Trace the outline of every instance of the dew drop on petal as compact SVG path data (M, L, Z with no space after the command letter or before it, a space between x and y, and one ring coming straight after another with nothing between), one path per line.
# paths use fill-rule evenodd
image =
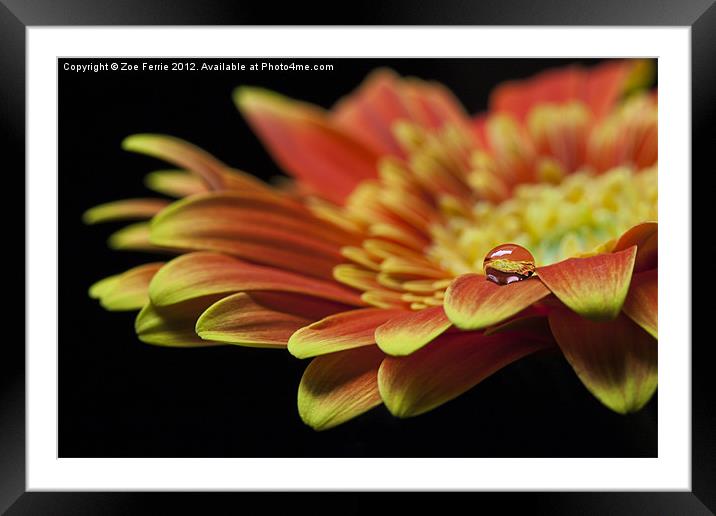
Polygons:
M503 244L490 250L485 257L483 264L484 271L487 279L499 285L505 285L527 279L534 275L536 269L535 264L535 259L529 251L523 247L515 244Z

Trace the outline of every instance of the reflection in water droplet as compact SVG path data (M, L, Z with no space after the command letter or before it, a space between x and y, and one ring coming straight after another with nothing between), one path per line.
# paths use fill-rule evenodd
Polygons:
M536 271L535 260L531 253L525 248L515 244L503 244L496 247L486 254L483 264L484 271L488 281L491 281L499 285L505 285L530 278Z

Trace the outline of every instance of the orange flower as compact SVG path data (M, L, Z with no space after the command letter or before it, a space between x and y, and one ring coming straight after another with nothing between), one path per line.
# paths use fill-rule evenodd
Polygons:
M230 167L188 143L167 136L139 135L126 138L123 148L166 160L182 170L154 172L146 178L149 188L183 199L171 203L157 199L116 201L87 211L87 223L124 218L146 219L111 236L113 248L158 250L180 255L165 263L145 264L94 284L89 293L110 310L140 309L135 328L142 342L168 346L235 345L286 349L298 358L312 358L298 388L298 409L304 421L317 430L336 426L382 403L397 417L422 414L461 394L507 364L537 351L559 347L586 387L606 406L622 414L640 409L651 397L657 386L657 94L638 90L650 73L649 62L619 60L588 70L576 67L549 71L529 80L500 85L491 96L489 112L471 119L445 87L380 69L330 111L256 88L239 87L234 96L238 107L278 163L295 179L276 188ZM482 264L489 251L509 242L529 251L517 263L499 252L488 277ZM494 275L509 275L510 284L497 284Z

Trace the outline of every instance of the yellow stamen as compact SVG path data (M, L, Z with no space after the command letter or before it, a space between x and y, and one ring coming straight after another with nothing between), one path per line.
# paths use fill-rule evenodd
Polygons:
M560 185L542 184L522 185L516 188L511 199L502 203L478 202L468 218L452 218L438 230L433 231L433 244L427 255L454 274L465 272L463 262L467 262L474 271L481 272L482 261L486 253L495 246L507 242L519 244L531 251L539 265L544 265L589 252L641 221L657 219L657 167L637 172L621 167L599 175L582 172L571 174ZM456 249L461 260L454 259Z

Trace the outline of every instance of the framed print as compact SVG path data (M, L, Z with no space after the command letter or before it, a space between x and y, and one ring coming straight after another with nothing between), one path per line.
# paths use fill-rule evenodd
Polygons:
M447 160L451 153L481 155L475 149L450 147L446 139L412 151L377 125L370 129L399 150L379 162L380 178L368 180L346 200L349 211L341 212L317 193L301 197L322 219L289 200L280 171L261 147L248 143L263 138L261 117L251 110L269 100L306 117L326 98L331 102L353 89L334 109L351 109L354 99L391 101L389 95L413 86L449 103L450 114L465 127L458 102L423 77L449 86L456 99L487 97L476 90L494 87L479 76L539 72L538 82L562 74L615 74L642 74L646 83L654 80L656 63L648 60L566 61L562 60L441 58L251 59L124 60L115 64L89 59L59 61L59 164L60 226L70 245L60 247L60 267L68 262L68 283L93 285L68 302L67 329L83 326L90 335L119 323L115 317L131 316L127 334L103 336L104 346L75 344L57 356L68 372L59 379L59 456L68 457L196 456L201 457L547 457L657 457L656 385L647 386L633 408L604 409L580 384L570 365L551 346L532 348L503 377L477 367L484 360L498 370L514 361L507 356L461 357L472 364L455 385L431 372L436 384L417 387L430 401L395 404L386 389L378 396L375 374L441 349L455 338L476 338L471 328L450 327L442 300L450 307L449 275L474 265L503 240L520 242L540 266L576 242L575 227L595 228L581 238L600 241L603 224L573 218L584 203L614 224L613 201L624 205L615 233L641 230L642 210L656 210L655 125L645 127L637 174L605 163L603 177L580 172L563 184L516 189L510 204L496 198L499 178L484 186L476 180L484 171L472 173L472 187L493 197L475 205L488 213L454 235L439 234L420 219L465 221L468 215L441 213L435 198L453 198L439 191L452 176L437 177L425 160ZM215 195L174 172L152 172L143 181L161 192L123 200L122 190L135 191L129 166L158 165L158 158L182 161L182 154L156 155L165 144L193 159L218 161L197 146L213 148L225 138L222 162L243 164L229 179L242 184ZM186 230L198 232L200 251L177 254L156 245L163 218L176 210ZM307 174L320 165L318 183L305 174L307 189L328 182L333 164L316 162L308 169L294 160L304 144L308 158L330 152L306 139L287 157L272 150L270 140L262 140L281 166ZM190 298L162 305L155 290L164 277L173 293L178 277L204 270L209 276L191 284L219 290L188 293ZM406 324L417 314L436 328L403 352L384 330L392 324ZM435 231L435 242L419 259L413 242L368 234L385 230L386 223L417 239ZM546 209L547 191L560 196L564 212L546 212L557 220L550 228L534 212ZM390 174L406 174L410 162L423 181L406 190ZM517 339L492 342L505 351L548 330L537 326ZM126 136L135 126L149 127L168 118L167 130ZM79 241L98 252L75 270ZM478 405L496 421L483 429L469 408ZM435 355L428 361L452 371L460 359ZM552 422L534 428L532 439L522 440L525 425L544 417ZM655 124L655 108L645 103L639 124ZM227 315L251 314L247 320L213 320L213 309ZM136 236L153 214L150 245ZM183 432L168 437L165 425L191 428L192 440ZM322 196L343 195L344 184L334 181ZM386 220L377 209L383 201L399 213ZM103 280L113 273L114 261L130 271L120 278ZM491 135L506 119L499 115L484 126ZM626 105L633 110L652 93L638 93ZM116 146L116 155L106 161L95 149ZM435 439L445 424L453 429L451 440ZM288 87L294 98L311 99L313 106L280 95ZM348 378L319 388L337 372ZM127 342L135 342L144 358L127 351ZM360 238L346 222L366 225ZM196 191L175 191L177 179ZM189 304L200 303L197 313L183 315ZM396 125L403 131L419 131L420 125ZM147 293L161 315L145 307ZM509 216L518 229L500 229ZM454 189L467 200L480 194ZM108 180L110 176L127 178L123 186ZM377 192L376 186L393 189L389 196ZM373 377L367 385L346 380ZM464 396L483 394L479 400L463 401ZM561 155L560 160L597 158ZM126 370L144 380L135 385ZM465 105L465 112L479 112L480 107ZM495 289L491 293L511 292L515 287ZM113 127L87 133L86 127ZM184 139L165 134L174 128ZM78 182L75 169L87 172ZM600 439L588 438L598 427ZM213 225L223 219L223 233ZM386 356L406 356L392 363ZM168 194L182 197L173 205ZM235 129L237 114L245 121ZM99 162L107 173L95 173Z
M268 20L255 5L239 14L215 4L163 12L159 3L126 10L74 4L60 15L48 3L5 3L2 22L6 141L26 174L26 346L3 384L4 502L10 513L65 513L76 503L110 512L116 504L165 505L167 494L129 494L124 491L352 491L348 512L362 512L372 491L470 491L502 505L506 492L528 492L508 503L542 513L709 513L713 508L713 409L708 347L692 342L691 287L692 235L691 169L704 166L713 102L712 27L716 13L709 2L641 9L592 5L568 17L550 6L532 11L451 5L409 16L396 7L378 9L377 17L280 26L289 11ZM203 508L207 493L190 501Z

